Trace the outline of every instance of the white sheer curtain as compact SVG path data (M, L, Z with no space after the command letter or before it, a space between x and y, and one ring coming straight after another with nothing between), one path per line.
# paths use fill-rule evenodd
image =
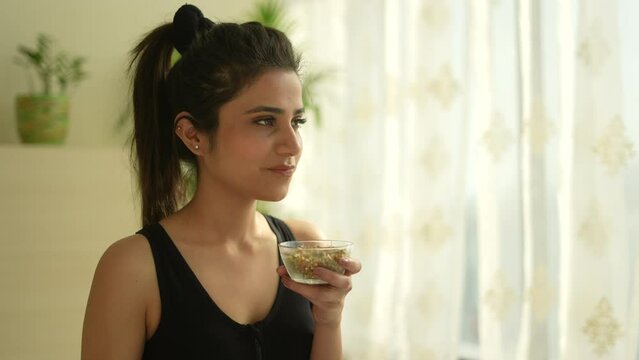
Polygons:
M637 132L630 132L624 115L621 52L637 44L620 42L618 1L579 1L524 0L517 2L472 2L474 24L476 68L472 73L478 86L472 89L476 118L469 117L479 128L477 141L491 151L477 152L476 161L480 271L480 342L482 359L635 359L637 355L637 308L639 301L637 294L637 238L629 226L631 219L638 221L636 199L639 188L637 173L628 171L631 165L635 167Z
M308 218L318 223L330 237L355 241L355 255L364 262L364 271L357 277L344 314L345 353L348 359L458 359L460 352L460 324L474 322L461 310L464 302L477 304L479 346L481 359L636 359L639 322L639 248L636 244L639 219L639 168L637 161L639 78L630 58L639 61L636 41L626 32L633 29L626 11L639 10L630 0L603 1L507 0L302 0L286 2L297 24L296 34L312 70L329 69L333 76L316 90L323 113L321 126L304 128L305 155L290 197L276 208L276 213ZM476 296L464 291L466 257L478 260L478 290ZM466 254L468 243L477 243L478 252Z

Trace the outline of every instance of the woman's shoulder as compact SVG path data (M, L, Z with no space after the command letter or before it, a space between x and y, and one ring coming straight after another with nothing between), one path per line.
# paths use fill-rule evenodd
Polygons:
M305 220L288 218L284 220L284 221L291 230L295 237L297 239L302 241L307 240L314 240L325 239L324 233L313 223Z
M104 260L110 262L115 262L121 265L135 266L146 256L150 255L150 247L145 237L140 234L134 234L118 240L113 243L107 248L102 257L101 261Z
M93 358L102 357L106 353L110 353L115 358L141 358L147 324L147 314L157 291L154 287L154 269L151 253L144 237L140 235L132 235L117 241L108 247L100 259L96 268L87 304L83 331L82 350L83 358Z
M115 285L119 283L122 286L138 284L144 284L153 279L155 275L152 254L148 242L144 236L139 234L135 234L118 240L113 243L104 252L98 263L95 276L104 282Z

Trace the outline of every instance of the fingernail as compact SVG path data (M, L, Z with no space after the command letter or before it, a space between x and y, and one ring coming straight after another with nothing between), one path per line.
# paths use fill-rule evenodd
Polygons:
M345 265L350 263L351 261L351 259L349 258L341 258L340 261L340 263L345 264Z

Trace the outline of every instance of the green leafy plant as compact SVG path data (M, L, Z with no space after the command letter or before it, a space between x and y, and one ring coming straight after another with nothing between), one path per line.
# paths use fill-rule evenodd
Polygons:
M253 21L259 22L263 25L280 30L281 31L287 33L291 32L294 28L294 22L287 17L284 6L282 2L278 0L263 0L255 3L255 6L249 14L249 18Z
M41 95L50 95L54 93L65 94L70 86L78 83L87 77L84 68L86 61L85 57L72 57L63 51L56 52L55 47L56 43L51 37L45 34L38 34L36 41L36 46L32 48L22 45L18 46L18 52L20 56L15 61L28 70L33 70L42 83ZM54 89L54 83L57 83L57 93ZM32 89L31 93L37 93Z

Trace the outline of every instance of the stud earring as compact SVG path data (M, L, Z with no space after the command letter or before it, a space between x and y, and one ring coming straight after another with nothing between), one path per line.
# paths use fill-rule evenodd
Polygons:
M195 147L196 150L199 150L199 145L196 144Z

